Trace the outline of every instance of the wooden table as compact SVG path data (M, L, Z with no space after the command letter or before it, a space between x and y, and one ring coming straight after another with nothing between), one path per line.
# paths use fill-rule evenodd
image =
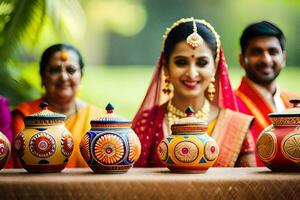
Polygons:
M178 199L182 200L199 199L300 199L300 173L274 173L265 168L212 168L205 173L199 174L178 174L170 173L168 169L164 168L134 168L125 174L95 174L89 169L65 169L62 173L42 174L29 174L21 169L5 169L0 172L0 199L106 199L139 199L143 200L150 199Z

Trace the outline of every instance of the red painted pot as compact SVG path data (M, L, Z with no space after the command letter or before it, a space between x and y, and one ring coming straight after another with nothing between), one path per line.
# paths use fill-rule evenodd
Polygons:
M282 112L278 113L273 113L269 114L270 119L271 119L273 124L263 130L258 139L256 146L258 155L260 159L265 165L267 167L273 171L300 171L300 99L294 100L289 101L293 104L293 107L289 108Z

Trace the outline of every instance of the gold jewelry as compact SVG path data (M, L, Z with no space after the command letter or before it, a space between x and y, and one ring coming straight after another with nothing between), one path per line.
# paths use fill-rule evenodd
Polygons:
M186 40L189 45L193 48L194 48L198 46L203 43L203 39L202 38L197 32L197 28L195 20L193 18L193 33L188 36Z
M209 99L208 100L212 102L213 101L216 90L215 87L215 78L216 77L212 76L211 81L208 87L205 92L205 96Z
M77 114L78 110L78 107L76 102L75 100L74 109L74 110L70 112L65 114L66 116L66 120L70 119L73 115Z
M163 37L162 47L162 51L164 51L165 43L168 36L172 29L173 29L181 24L189 22L194 22L196 27L196 23L198 23L202 24L208 28L213 34L215 36L217 48L216 51L216 57L215 62L218 63L219 61L219 56L221 44L220 39L220 37L213 27L207 22L205 20L195 19L193 17L189 18L183 18L177 21L169 28L167 28L165 33ZM193 25L193 33L190 35L188 37L195 33L195 30ZM201 38L202 40L202 37L196 32Z
M163 74L162 78L164 82L164 85L162 89L162 92L166 95L170 97L171 95L172 90L171 89L171 85L169 77L165 71L166 70L163 70Z
M167 113L169 129L173 123L180 118L187 117L187 114L184 112L183 112L174 106L173 107L172 103L170 99L167 106ZM206 99L204 99L204 104L202 108L196 113L194 115L196 118L207 121L209 116L210 106L210 104L208 100Z
M66 120L67 120L76 114L77 114L77 113L79 110L79 106L77 105L77 101L75 100L74 104L73 109L72 109L69 111L65 113L61 112L63 114L66 116ZM48 99L47 98L45 96L45 102L50 102L46 100Z
M164 81L165 83L163 90L162 88L163 93L169 95L171 93L170 84L170 80L166 77Z

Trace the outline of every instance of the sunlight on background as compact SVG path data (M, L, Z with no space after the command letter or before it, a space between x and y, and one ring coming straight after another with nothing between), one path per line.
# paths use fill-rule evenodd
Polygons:
M5 2L1 2L3 3L0 3L0 14L1 18L0 29L1 32L3 30L4 24L10 20L9 14L13 11L13 5Z
M51 12L50 16L51 18L55 17L60 20L62 24L61 27L66 29L65 32L69 33L69 37L71 37L76 40L84 38L85 33L87 24L86 19L85 13L81 6L77 0L71 0L67 1L47 1L47 6L52 9ZM50 4L54 4L53 6Z
M147 17L145 8L141 4L137 4L132 1L116 0L107 0L103 1L90 1L87 5L87 14L93 26L99 27L100 30L104 28L125 36L132 36L137 34L145 27Z

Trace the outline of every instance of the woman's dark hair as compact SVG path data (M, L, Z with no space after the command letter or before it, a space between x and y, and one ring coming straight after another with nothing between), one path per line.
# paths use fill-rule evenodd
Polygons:
M40 66L40 74L41 78L44 74L45 73L45 69L49 61L53 54L59 51L64 50L71 50L75 52L78 56L79 60L79 63L81 71L83 70L84 64L82 57L79 51L79 50L72 46L67 44L56 44L47 48L43 53L41 57Z
M171 53L174 49L175 45L180 42L186 40L187 37L192 33L193 33L193 23L192 21L190 22L182 23L177 26L171 30L166 39L164 44L164 48L163 50L166 61L168 64ZM197 28L197 32L209 46L213 53L214 58L216 58L217 50L217 44L216 39L212 31L205 25L200 23L196 23Z
M285 48L285 41L286 43L285 37L282 31L275 25L267 21L262 21L260 22L251 24L247 26L243 32L241 37L240 39L240 43L242 54L244 54L245 53L250 40L256 37L263 36L272 36L276 37L279 41L280 45L283 51Z

